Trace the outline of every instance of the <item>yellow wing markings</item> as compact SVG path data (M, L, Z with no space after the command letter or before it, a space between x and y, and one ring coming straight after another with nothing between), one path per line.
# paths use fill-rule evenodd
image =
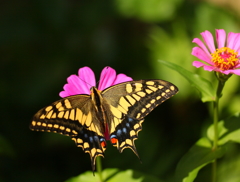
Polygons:
M110 110L115 117L120 118L122 117L122 113L119 109L115 107L110 105Z
M31 126L36 126L36 124L37 122L33 120L31 124L33 125Z
M144 84L138 83L134 83L135 87L134 91L137 92L142 91L143 85Z
M157 101L154 99L153 99L149 102L152 104L153 104Z
M80 122L80 119L83 114L81 110L78 108L76 108L76 112L75 119L76 120Z
M170 89L165 90L166 93L169 93L170 91Z
M89 111L87 115L83 114L83 119L82 117L83 121L83 123L85 118L85 123L86 127L89 127L91 125L92 121L92 116L91 112L90 113Z
M43 113L40 117L40 119L45 119L46 115L44 114Z
M68 119L69 119L69 110L65 111L63 118Z
M83 126L87 128L89 128L91 124L93 119L92 116L92 114L89 110L88 113L83 113L81 109L77 108L73 111L71 111L70 116L71 119L77 121Z
M164 88L164 86L163 85L159 85L158 87L160 90Z
M57 117L61 119L61 117L62 119L64 115L64 111L62 111L58 113Z
M62 107L62 103L60 102L58 102L55 107L57 107L55 108L59 110L57 111L60 111L59 108Z
M54 125L50 123L48 124L47 125L48 128L52 128L53 126Z
M75 119L75 115L76 111L77 110L73 109L70 111L69 118L69 119L74 121Z
M45 108L45 111L48 112L53 109L53 106L49 106Z
M145 105L146 108L150 108L151 106L151 104L149 103Z
M141 111L142 113L146 112L146 108L142 108Z
M137 92L138 95L142 97L145 97L146 95L146 93L142 91Z
M128 95L125 96L127 100L128 100L131 105L133 105L137 102L136 101L132 96Z
M133 89L132 85L130 84L126 84L126 89L127 93L132 93Z
M72 107L72 106L69 100L67 99L65 99L64 102L65 105L64 105L67 109L71 109Z
M147 94L151 94L153 91L150 89L145 89L145 90Z
M159 89L153 86L147 86L148 88L149 89L155 92Z
M126 111L128 111L128 108L132 105L123 97L121 97L118 104Z
M120 124L122 120L118 118L114 117L113 117L112 121L110 127L111 125L109 132L112 133L115 131L116 127L116 126Z
M133 137L137 135L138 134L134 131L136 130L131 130L130 132L130 136Z
M155 85L155 82L153 81L148 81L147 80L146 85Z
M170 88L173 92L174 91L176 90L174 86L170 86Z
M138 101L142 98L140 96L136 94L132 94L132 98L133 97Z

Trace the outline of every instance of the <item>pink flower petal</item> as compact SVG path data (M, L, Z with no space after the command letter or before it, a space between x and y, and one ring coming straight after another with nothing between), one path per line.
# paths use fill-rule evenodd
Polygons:
M68 77L67 80L68 84L73 87L72 89L76 88L75 89L75 92L77 92L73 94L89 94L90 92L89 85L81 79L79 78L81 77L74 75L72 75Z
M192 50L192 55L197 57L198 59L202 60L211 65L213 65L213 63L211 61L211 57L210 57L205 53L206 52L201 49L202 48L197 47L194 47Z
M75 95L79 93L79 90L75 87L70 84L65 84L63 88L65 90L63 91L62 91L58 94L62 97L67 97L73 95Z
M208 31L204 31L206 32L199 33L201 34L203 38L211 53L215 52L215 48L214 41L212 34Z
M79 85L80 81L79 79L76 75L72 75L68 77L67 80L68 83L64 85L63 89L65 90L61 92L58 94L62 97L66 97L71 95L75 95L79 94L84 93L84 91L80 85L80 83Z
M212 71L216 68L213 66L204 64L204 63L198 61L194 61L193 64L193 66L198 67L196 68L202 67L205 69L203 70Z
M240 75L240 69L236 69L234 70L230 70L220 71L223 73L227 75L229 74L233 74Z
M216 38L218 46L219 49L223 47L225 47L226 38L226 34L225 30L221 29L217 30L216 31Z
M107 88L108 87L112 86L116 78L116 71L110 67L105 67L102 71L100 76L100 80L98 88L99 90L103 90Z
M228 34L227 44L227 48L228 47L231 49L233 49L235 42L237 36L239 36L235 33L231 32Z
M71 96L67 93L69 92L63 91L62 90L59 94L59 96L63 98L66 97Z
M90 94L90 91L91 87L96 86L96 82L94 72L88 67L84 67L79 69L78 74L79 72L79 76L75 75L70 75L67 79L67 84L65 84L63 88L64 90L59 93L60 97L67 97L72 95L85 94ZM116 75L116 71L110 67L105 67L102 71L101 73L99 86L98 90L103 90L106 88L111 86L122 82L131 81L132 79L133 78L127 76L124 74L120 74Z
M238 32L236 38L237 39L235 39L233 48L237 53L239 51L240 47L240 35Z
M80 80L80 86L83 87L83 88L86 94L88 91L90 94L90 88L94 86L96 86L96 82L94 73L91 68L87 67L82 67L84 68L80 68L78 72Z
M67 79L67 84L65 84L63 88L64 90L59 93L60 97L65 97L73 95L84 94L90 94L90 88L93 86L95 86L95 77L93 71L88 67L82 67L84 68L80 68L78 72L79 72L79 76L75 75L70 75Z
M198 38L194 38L192 42L197 44L205 53L209 58L209 60L211 60L211 56L208 49L206 47L202 41Z
M118 74L114 82L114 85L117 84L124 82L130 81L134 80L132 78L127 76L124 74Z

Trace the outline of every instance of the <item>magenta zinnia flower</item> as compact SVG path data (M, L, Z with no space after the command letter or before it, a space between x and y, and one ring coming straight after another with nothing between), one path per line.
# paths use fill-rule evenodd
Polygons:
M79 75L72 75L67 78L68 83L64 85L64 91L59 92L60 97L64 98L72 95L83 94L90 94L90 91L91 87L96 86L96 82L94 73L91 68L87 67L83 67L79 69L78 74ZM102 71L100 77L99 85L98 86L98 90L102 90L106 89L106 88L117 84L120 83L128 81L132 81L132 78L127 76L124 74L119 74L117 75L115 70L110 67L105 67Z
M214 43L214 40L212 34L208 31L202 32L201 35L205 43L205 44L198 38L194 38L192 42L196 43L199 47L194 47L192 51L192 54L204 62L194 61L192 65L198 68L203 66L204 70L220 72L227 75L229 74L233 74L240 75L240 69L238 69L240 66L239 56L240 46L240 33L236 33L230 32L227 37L227 41L226 38L226 34L225 30L221 29L217 29L219 30L216 30L216 34L217 50Z

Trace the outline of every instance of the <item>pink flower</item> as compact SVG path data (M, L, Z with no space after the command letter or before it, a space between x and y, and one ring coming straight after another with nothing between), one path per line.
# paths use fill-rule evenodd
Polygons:
M240 75L240 69L238 69L240 66L239 54L240 48L240 33L236 33L230 32L227 37L227 41L226 38L226 34L225 30L221 29L217 29L216 32L216 36L217 50L214 43L214 40L212 34L208 31L202 32L201 35L204 41L204 43L198 38L194 38L192 42L196 43L199 46L192 49L192 54L204 62L194 61L192 65L198 68L203 66L204 70L220 72L227 75L229 74L233 74Z
M96 86L96 82L94 73L91 68L87 67L83 67L79 69L78 74L79 75L72 75L67 78L67 84L65 84L63 88L64 90L59 93L60 97L64 98L72 95L83 94L90 94L90 88L94 86L95 87ZM99 85L98 86L98 90L102 90L106 89L106 88L117 84L120 83L128 81L132 81L132 78L127 76L124 74L119 74L117 75L115 70L110 67L105 67L102 71L100 77Z

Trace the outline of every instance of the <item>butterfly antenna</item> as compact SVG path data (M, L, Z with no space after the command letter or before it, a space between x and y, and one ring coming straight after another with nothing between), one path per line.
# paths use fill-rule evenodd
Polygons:
M95 87L84 80L80 78L78 78L86 84L90 86L90 88L93 87Z
M108 66L103 69L104 71L105 72L102 71L100 75L100 79L96 82L96 85L99 85L100 80L106 77L105 74L106 76L107 72L106 70L109 69L109 66Z

